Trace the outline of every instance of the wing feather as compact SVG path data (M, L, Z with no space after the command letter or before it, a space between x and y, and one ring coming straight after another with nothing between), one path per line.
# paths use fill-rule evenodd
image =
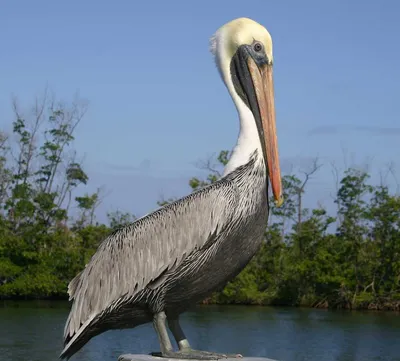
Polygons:
M116 230L103 241L83 271L76 276L70 283L68 289L70 300L74 300L64 331L64 338L71 338L87 320L107 309L112 303L125 296L134 296L172 267L180 264L184 258L205 245L219 234L222 225L226 224L231 218L237 202L238 194L233 183L225 179L191 194L179 200L141 218L131 224Z

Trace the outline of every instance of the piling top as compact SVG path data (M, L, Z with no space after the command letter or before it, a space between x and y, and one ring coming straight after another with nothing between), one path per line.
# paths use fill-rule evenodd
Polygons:
M124 354L124 355L119 356L118 361L168 361L178 361L178 359L173 359L157 357L149 355L143 354ZM237 358L227 358L222 360L225 361L239 361L237 360L244 361L277 361L272 359L261 357L243 357L239 359ZM182 358L182 361L189 361L187 360L183 360ZM197 361L195 360L189 360L192 361Z

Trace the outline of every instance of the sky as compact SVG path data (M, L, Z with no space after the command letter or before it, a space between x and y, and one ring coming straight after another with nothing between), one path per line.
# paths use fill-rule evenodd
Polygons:
M84 1L4 0L0 12L0 128L10 132L12 119L11 98L17 96L20 104L28 108L36 96L42 94L46 86L60 99L70 101L76 93L89 102L88 111L76 131L75 148L90 178L88 186L80 188L78 193L91 192L103 186L105 197L97 215L103 221L107 211L128 211L140 216L156 208L159 198L183 196L189 192L188 181L191 176L204 173L195 164L224 149L231 149L236 142L239 126L236 110L219 76L209 50L209 37L223 24L237 17L250 17L265 26L272 35L274 47L274 73L277 125L282 172L307 170L316 156L323 166L308 185L306 200L308 206L319 204L330 209L335 188L331 162L341 170L350 165L368 166L376 183L390 161L398 170L400 149L399 96L400 92L399 2L393 0L281 1L127 1Z

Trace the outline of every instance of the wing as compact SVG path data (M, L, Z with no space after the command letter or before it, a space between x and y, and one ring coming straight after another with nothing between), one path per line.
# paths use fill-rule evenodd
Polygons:
M131 224L116 230L103 241L84 270L71 281L68 288L69 298L74 300L64 331L65 338L70 337L76 333L81 325L98 315L114 302L124 296L133 296L143 289L150 283L154 281L167 270L181 262L185 256L202 247L208 242L212 242L219 235L225 224L231 219L238 200L238 193L234 184L225 179L191 194L154 212L147 215Z

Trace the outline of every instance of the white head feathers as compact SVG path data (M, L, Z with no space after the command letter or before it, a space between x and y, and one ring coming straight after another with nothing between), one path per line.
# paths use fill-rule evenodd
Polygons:
M238 18L227 23L218 29L214 35L210 39L210 51L215 56L222 56L231 58L239 47L246 44L249 45L255 40L263 43L267 55L269 59L272 59L272 40L268 31L261 25L255 21L248 18Z

